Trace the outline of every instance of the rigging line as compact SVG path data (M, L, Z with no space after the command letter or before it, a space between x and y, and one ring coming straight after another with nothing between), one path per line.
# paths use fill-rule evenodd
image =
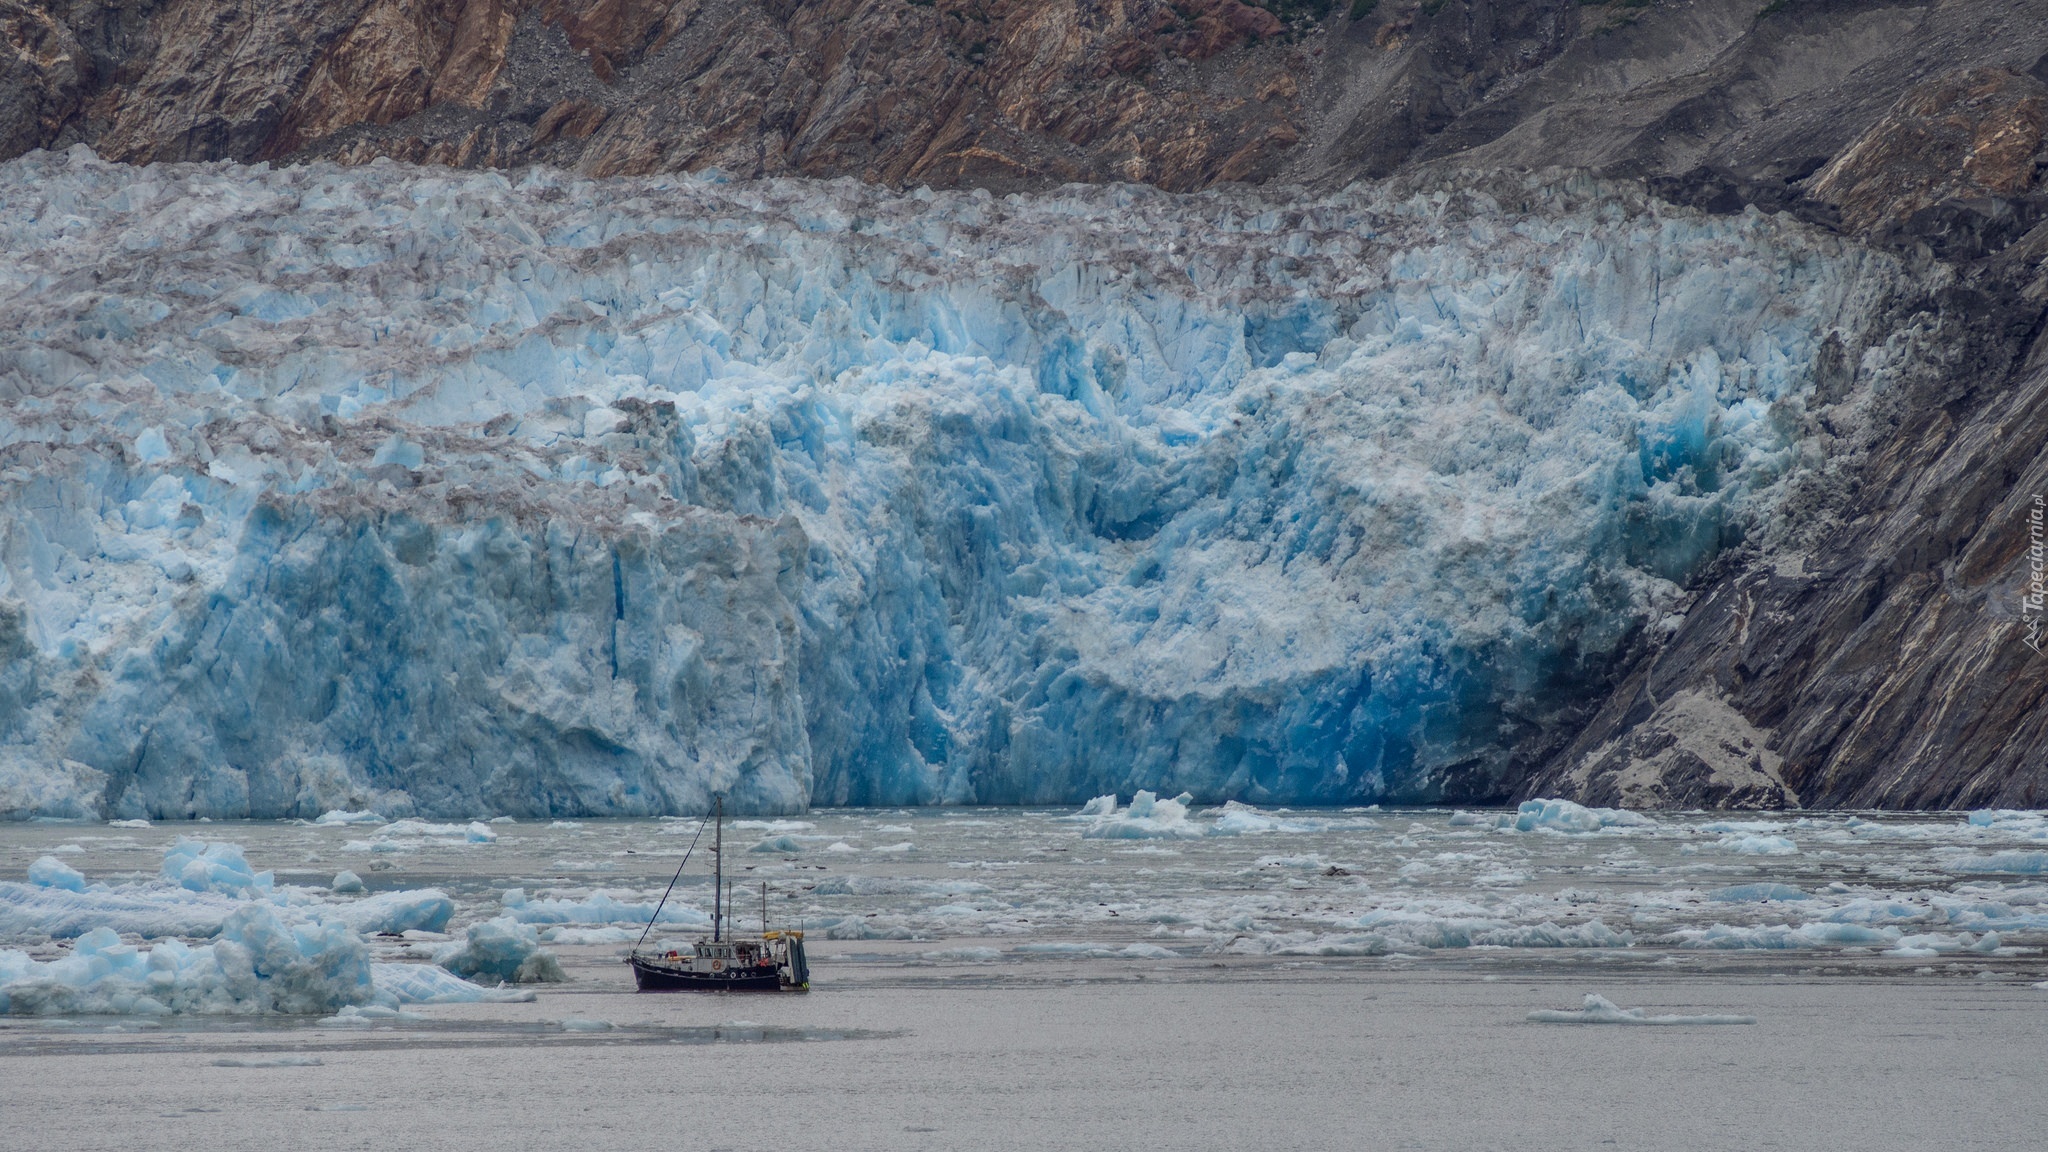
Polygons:
M704 826L710 822L711 814L707 813L696 832L671 882L650 918L649 923L638 940L633 950L636 954L658 919L659 915L680 877L681 873L700 838Z

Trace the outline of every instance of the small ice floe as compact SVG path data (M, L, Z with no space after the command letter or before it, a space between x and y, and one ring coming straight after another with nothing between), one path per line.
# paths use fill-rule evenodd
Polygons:
M87 882L82 873L52 855L46 855L39 858L30 865L27 875L30 883L39 887L82 893L87 890Z
M2000 932L1986 932L1981 936L1968 932L1956 934L1930 933L1900 936L1893 947L1882 954L1887 956L1905 958L1924 958L1959 952L1967 952L1988 955L1997 953L2004 944Z
M337 919L359 932L370 934L401 934L408 931L439 932L445 928L454 910L454 902L443 890L430 888L387 892L319 908L322 918Z
M602 1032L614 1030L615 1025L606 1021L595 1019L575 1017L570 1017L561 1021L560 1026L566 1032Z
M1939 865L1946 870L1956 872L2039 876L2048 874L2048 852L2030 851L2009 851L1983 855L1960 853L1951 853L1941 860Z
M887 896L894 895L954 896L984 894L994 891L987 885L967 880L930 880L914 877L843 875L829 877L819 882L812 890L815 895Z
M109 827L132 829L146 829L152 827L151 822L145 819L130 819L128 820L111 820L107 822Z
M1635 812L1610 808L1590 808L1562 799L1536 799L1521 803L1510 825L1515 831L1527 832L1541 830L1573 833L1594 832L1615 828L1656 828L1660 826L1656 820Z
M500 983L527 983L561 982L567 979L555 957L543 949L534 928L508 916L468 925L464 941L444 948L433 957L439 966L461 977Z
M1112 794L1093 798L1085 803L1078 812L1052 818L1059 822L1089 823L1103 817L1114 815L1118 804L1117 796Z
M1527 1014L1527 1021L1537 1023L1571 1024L1670 1025L1752 1025L1757 1023L1756 1017L1744 1015L1669 1015L1647 1016L1642 1009L1623 1009L1598 994L1587 994L1581 1010L1535 1010Z
M361 894L366 891L365 885L359 876L352 871L342 870L335 876L330 884L330 892L338 895Z
M612 926L585 928L551 926L539 931L539 939L545 943L564 945L605 945L628 944L635 942L641 935L640 931L631 928Z
M1173 959L1180 959L1179 954L1160 946L1147 943L1134 943L1119 949L1105 944L1090 942L1037 942L1018 945L1011 951L1024 955L1047 955L1086 958Z
M1475 813L1461 810L1454 812L1448 823L1454 827L1474 827L1527 832L1589 833L1618 828L1656 828L1661 826L1654 819L1631 811L1608 808L1591 808L1563 799L1535 799L1521 803L1515 813Z
M1800 850L1795 842L1788 837L1776 835L1737 834L1723 836L1714 846L1722 851L1746 855L1760 855L1775 856L1799 854Z
M1971 812L1966 819L1969 826L2013 834L2029 839L2048 840L2048 812L2030 810L1986 809Z
M1248 835L1264 833L1310 833L1326 830L1330 825L1329 820L1296 818L1265 813L1252 806L1234 800L1213 811L1216 821L1211 827L1212 834L1222 836Z
M472 821L466 824L449 824L433 823L416 819L404 819L387 824L377 830L376 837L386 842L414 840L429 841L438 844L466 843L471 844L488 844L496 842L498 833L482 821Z
M335 1015L321 1018L315 1021L317 1027L367 1027L385 1023L410 1023L423 1022L428 1019L425 1015L381 1005L349 1005Z
M166 853L161 866L161 876L166 882L194 892L218 892L242 894L272 889L275 881L271 872L255 873L246 860L241 845L224 842L209 842L181 836Z
M921 959L933 962L951 962L986 963L998 961L1001 957L1000 951L994 948L982 946L964 946L925 952L920 954Z
M323 1062L319 1057L300 1055L281 1055L283 1056L252 1058L229 1058L217 1059L211 1062L213 1067L234 1068L323 1067Z
M1846 947L1890 946L1897 943L1902 933L1895 928L1823 921L1797 925L1729 925L1717 923L1704 928L1683 928L1672 933L1669 942L1679 947L1729 950L1746 949L1801 949L1831 946Z
M908 853L914 850L915 846L912 842L907 841L889 845L878 846L870 850L875 853L896 854Z
M757 830L773 835L798 832L807 832L815 829L815 823L809 821L773 819L774 820L739 820L731 822L731 826L737 829Z
M375 812L366 810L362 811L328 810L315 819L312 824L323 826L335 826L355 824L382 824L386 822L385 817Z
M860 850L842 840L828 845L825 851L829 853L846 854L856 853Z
M601 889L582 899L552 898L531 899L523 888L506 889L501 898L504 914L522 923L540 925L570 925L647 924L656 913L657 901L623 901ZM710 927L710 916L696 907L672 900L660 908L660 923L690 927Z
M508 988L487 988L463 979L434 964L394 963L376 963L371 966L375 986L379 992L388 994L399 1004L491 1003L515 1003L532 1002L536 996L531 990Z
M583 828L583 823L572 820L556 820L548 823L547 828L553 830L571 830Z
M1208 829L1188 821L1188 805L1193 797L1185 792L1174 798L1161 800L1151 791L1138 791L1127 809L1116 811L1114 795L1090 801L1079 815L1092 817L1092 823L1081 833L1085 839L1194 839L1207 835Z

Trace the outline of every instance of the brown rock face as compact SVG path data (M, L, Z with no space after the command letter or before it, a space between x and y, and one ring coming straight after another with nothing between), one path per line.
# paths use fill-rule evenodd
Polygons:
M1066 181L1133 180L1186 191L1225 181L1288 180L1324 187L1431 165L1478 169L1577 166L1630 176L1674 177L1704 166L1775 187L1781 196L1892 110L1899 127L1829 180L1847 189L1920 154L1969 151L1974 182L1990 189L2018 174L2032 122L2023 87L1929 91L1908 109L1900 95L1960 66L2026 74L2048 50L2048 0L1802 0L1760 14L1758 0L1375 0L605 0L0 0L0 156L83 141L119 160L398 159L475 166L544 163L601 175L720 167L739 177L790 174L944 186L1047 187Z
M2044 147L2044 127L2048 127L2048 84L2003 68L1975 68L1910 89L1893 110L1817 174L1808 190L1811 197L1841 208L1843 224L1860 231L1907 220L1915 212L1950 199L2007 198L2026 194L2036 187L2038 165L2048 162Z
M13 0L0 0L0 116L0 155L14 155L35 147L58 133L77 112L83 96L80 47L70 29L45 10Z
M331 157L357 163L380 157L468 165L558 164L601 176L718 167L737 175L847 175L894 183L1043 185L1071 180L1131 179L1182 189L1270 176L1304 130L1297 75L1307 75L1313 53L1276 14L1232 0L834 0L802 5L778 0L183 0L133 14L114 37L125 50L81 67L77 22L89 37L108 38L105 11L64 13L33 0L0 0L0 23L14 52L0 62L0 108L13 110L0 141L4 155L84 138L106 157L130 161Z
M1925 349L1926 368L1870 397L1868 409L1841 400L1859 370L1855 354L1825 366L1809 418L1841 464L1808 494L1811 531L1768 552L1726 557L1722 576L1704 583L1671 640L1637 663L1568 750L1522 786L1525 796L1559 790L1597 799L1661 792L1683 803L1876 807L2036 806L2048 800L2048 625L2035 583L2044 579L2048 505L2048 223L2016 242L1959 270L1923 265L1927 296L1899 302L1890 337ZM1722 753L1728 772L1673 757L1650 765L1675 734ZM1745 776L1756 789L1714 794L1717 782L1739 784ZM1739 771L1753 748L1755 772Z

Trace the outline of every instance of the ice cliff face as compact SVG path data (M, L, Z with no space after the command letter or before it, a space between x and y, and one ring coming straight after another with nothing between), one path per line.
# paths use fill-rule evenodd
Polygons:
M267 815L374 806L387 814L640 813L699 808L714 789L759 812L817 803L1068 801L1144 788L1211 799L1319 802L1495 793L1670 608L1683 584L1734 540L1771 535L1783 496L1822 464L1807 418L1899 274L1889 257L1752 213L1718 218L1643 202L1623 186L1500 180L1452 191L1363 190L1311 201L1099 187L1029 198L657 177L609 182L425 170L104 165L80 148L0 166L0 441L0 805L15 814ZM1865 353L1858 388L1883 389L1887 351Z

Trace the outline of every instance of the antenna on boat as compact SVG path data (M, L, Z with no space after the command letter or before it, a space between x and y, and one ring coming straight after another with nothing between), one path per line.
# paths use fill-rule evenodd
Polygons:
M719 942L724 911L721 899L723 891L722 866L723 862L722 845L722 794L714 796L715 836L714 854L715 860L714 891L714 943Z
M636 953L658 919L660 913L679 879L681 874L697 844L704 826L712 819L708 813L706 817L700 824L670 884L664 893L634 949Z
M768 887L767 880L762 880L761 913L762 934L765 939L768 929L767 900Z

